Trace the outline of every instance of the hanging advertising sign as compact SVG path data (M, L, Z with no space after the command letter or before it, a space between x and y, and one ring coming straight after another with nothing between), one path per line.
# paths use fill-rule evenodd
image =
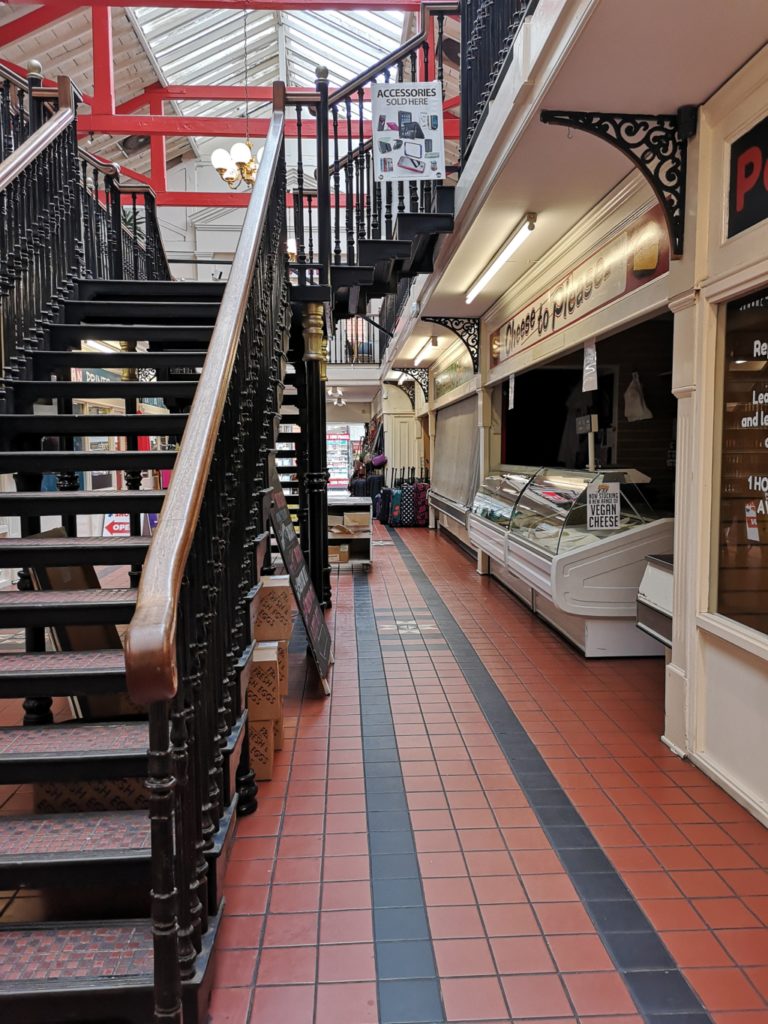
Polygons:
M495 366L514 355L544 341L619 298L646 284L669 270L669 243L663 215L658 207L647 213L634 224L606 243L547 290L531 298L491 336L491 364Z
M442 180L445 176L445 152L442 103L443 95L440 82L403 82L399 83L373 83L371 90L372 106L374 171L377 182L411 180Z
M620 530L620 483L597 482L589 485L587 489L587 530L596 532Z

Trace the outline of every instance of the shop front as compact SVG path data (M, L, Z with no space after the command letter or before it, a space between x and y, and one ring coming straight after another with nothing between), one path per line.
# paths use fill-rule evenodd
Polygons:
M697 143L689 181L690 208L696 212L696 246L675 298L677 367L674 384L679 410L678 458L687 471L678 484L678 519L672 655L667 670L667 743L692 759L768 825L768 452L768 51L766 47L701 108Z
M676 445L676 403L672 394L673 320L666 306L669 266L669 247L661 213L635 178L624 183L539 266L528 274L488 315L489 350L488 389L490 419L484 478L474 500L468 523L470 540L482 554L481 568L492 574L589 657L661 656L665 650L658 637L636 627L637 592L650 556L673 554Z

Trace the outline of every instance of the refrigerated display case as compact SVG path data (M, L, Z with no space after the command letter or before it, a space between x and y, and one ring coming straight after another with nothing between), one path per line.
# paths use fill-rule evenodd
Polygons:
M491 571L541 616L565 634L589 657L611 657L662 654L661 644L635 628L636 596L648 554L672 549L673 518L655 512L642 493L642 485L650 480L637 470L574 471L549 467L503 467L484 480L475 497L469 519L469 536L474 545L491 558ZM588 517L588 493L601 484L616 484L620 493L618 515L610 531L592 529Z

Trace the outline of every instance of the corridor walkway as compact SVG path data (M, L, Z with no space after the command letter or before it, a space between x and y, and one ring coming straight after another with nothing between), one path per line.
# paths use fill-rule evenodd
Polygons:
M663 716L662 661L587 662L495 584L476 575L473 564L451 543L429 532L379 529L371 573L339 572L335 580L334 628L337 659L329 701L305 691L298 655L287 712L291 729L272 782L260 786L260 810L241 822L227 881L227 901L211 1011L211 1024L385 1024L510 1021L677 1024L768 1024L768 832L692 765L675 758L659 740Z

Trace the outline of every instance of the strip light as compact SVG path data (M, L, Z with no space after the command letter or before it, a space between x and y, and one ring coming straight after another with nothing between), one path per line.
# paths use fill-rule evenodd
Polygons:
M437 347L439 343L439 339L434 335L427 339L427 340L414 358L414 365L418 366L427 353L430 348Z
M470 304L476 297L489 283L530 235L535 226L537 215L533 213L527 213L522 221L502 248L473 284L465 296L465 303Z

